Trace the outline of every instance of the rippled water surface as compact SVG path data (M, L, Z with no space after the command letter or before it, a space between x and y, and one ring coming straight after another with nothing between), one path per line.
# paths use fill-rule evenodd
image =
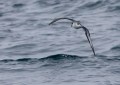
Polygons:
M120 85L120 0L0 0L0 85ZM71 27L71 22L66 20L62 20L50 26L48 25L52 20L56 18L60 18L61 17L68 17L76 20L80 20L83 25L89 29L93 43L96 53L94 57L90 47L84 32L82 29L76 30Z

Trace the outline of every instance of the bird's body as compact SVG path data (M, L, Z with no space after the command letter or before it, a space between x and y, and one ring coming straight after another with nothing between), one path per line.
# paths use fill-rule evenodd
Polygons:
M50 25L59 20L65 19L68 20L72 21L71 27L76 28L74 29L78 29L83 28L83 29L85 32L85 34L91 47L94 54L95 55L96 55L95 52L92 42L90 35L90 33L88 29L82 25L81 25L80 21L78 21L68 18L58 18L56 19L55 19L51 22L48 24Z
M82 28L82 26L79 21L76 21L72 22L71 28L72 27L76 29L78 29Z

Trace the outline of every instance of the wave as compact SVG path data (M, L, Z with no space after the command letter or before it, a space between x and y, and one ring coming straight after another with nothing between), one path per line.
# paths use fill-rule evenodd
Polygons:
M120 6L118 5L114 5L116 6L109 6L107 9L107 11L112 12L117 11L115 12L120 12Z
M120 51L120 45L119 45L112 47L111 50L113 50Z
M35 44L19 44L21 45L16 45L5 49L16 49L14 50L19 49L23 49L27 48L30 49L36 46Z
M100 0L93 2L89 2L85 3L82 7L91 9L95 9L105 6L108 2L108 0Z
M4 16L3 15L3 13L0 13L0 17Z
M38 3L39 5L44 7L45 6L52 6L62 4L69 3L73 3L74 1L75 0L64 0L66 1L60 0L44 0L46 1L40 0L38 0L34 3ZM76 2L77 1L75 1L75 2Z
M89 1L85 0L87 1L80 1L82 0L78 1L75 1L71 0L63 1L58 0L48 1L49 0L45 1L39 0L35 2L38 4L40 5L38 6L44 7L48 7L55 6L53 8L54 10L58 10L58 7L60 11L58 12L63 11L65 10L61 8L65 7L63 6L67 7L66 4L67 2L68 8L71 4L74 8L75 5L75 9L72 11L76 12L74 11L78 12L79 10L82 11L87 11L85 10L90 11L92 11L90 10L95 11L98 9L101 9L101 7L103 11L106 12L110 12L119 11L120 9L120 7L118 3L120 3L120 1L118 0L113 0L115 1L111 0L103 0ZM66 10L68 10L67 8Z
M61 54L57 54L55 55L51 55L47 57L41 58L25 58L15 59L17 60L13 59L6 59L0 60L0 62L4 63L17 62L23 64L21 63L25 62L30 64L34 62L35 63L48 61L46 62L56 62L65 61L69 61L73 60L71 61L75 60L74 61L78 60L82 61L82 60L86 59L90 60L87 58L90 58L90 56L79 56L75 55ZM102 55L98 55L94 57L93 58L97 57L95 58L102 59L103 61L107 61L105 60L110 61L112 60L112 61L116 60L120 60L120 57L119 59L120 56L109 56Z
M85 56L69 55L65 54L57 54L55 55L51 55L47 57L43 58L24 58L13 60L15 59L8 59L0 60L0 62L8 63L11 62L37 62L50 61L54 61L67 60L74 60L86 58Z
M20 8L24 6L26 4L21 3L20 3L13 4L13 7L16 8Z
M104 10L102 11L109 12L114 12L119 11L120 13L120 4L119 6L120 2L120 1L115 0L117 1L105 0L96 0L98 1L93 2L95 1L85 3L84 5L79 8L85 8L86 8L90 10L93 10L94 8L94 10L102 8ZM84 10L85 10L86 9L84 9Z

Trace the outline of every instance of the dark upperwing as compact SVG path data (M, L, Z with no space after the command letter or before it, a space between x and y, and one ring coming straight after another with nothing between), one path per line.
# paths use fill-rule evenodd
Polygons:
M57 18L55 19L51 22L48 24L50 25L59 20L66 19L72 21L72 22L76 21L70 18Z
M85 27L83 25L82 29L83 28L85 32L85 34L91 47L95 57L95 55L96 55L93 44L92 45L92 40L91 39L89 30Z

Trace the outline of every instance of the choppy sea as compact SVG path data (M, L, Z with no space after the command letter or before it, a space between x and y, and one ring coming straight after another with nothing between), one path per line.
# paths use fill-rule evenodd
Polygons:
M0 85L120 85L120 0L0 0ZM82 29L77 30L72 28L69 21L66 20L62 20L50 26L48 25L52 20L56 18L60 18L61 17L66 17L78 20L86 27L89 29L93 43L96 53L95 57L92 52L84 32Z

